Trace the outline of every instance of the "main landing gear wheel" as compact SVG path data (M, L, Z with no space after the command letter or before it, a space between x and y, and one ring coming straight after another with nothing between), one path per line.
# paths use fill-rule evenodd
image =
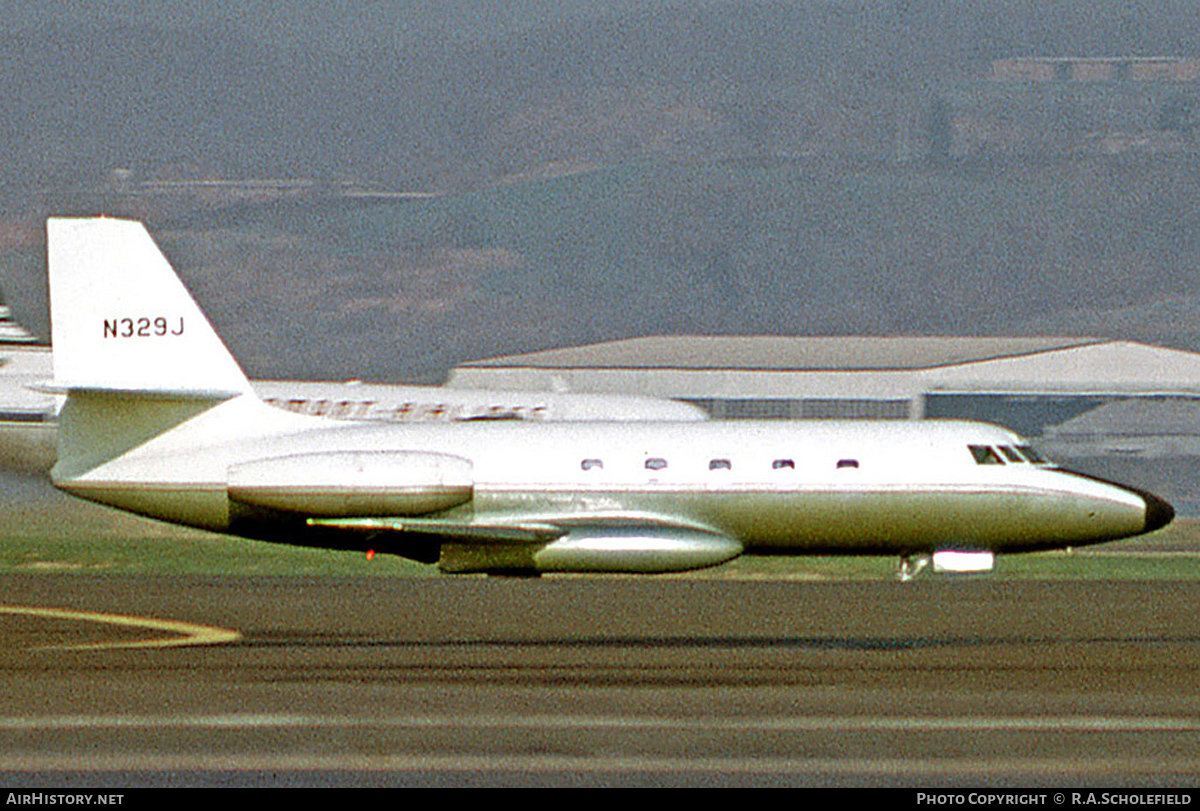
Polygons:
M901 556L897 572L897 579L901 582L908 582L915 578L919 573L931 565L932 561L932 556L927 553L922 553L918 554Z

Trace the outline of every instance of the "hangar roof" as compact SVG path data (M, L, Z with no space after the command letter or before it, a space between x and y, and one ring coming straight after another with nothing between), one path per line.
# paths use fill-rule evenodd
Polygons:
M699 399L911 399L923 395L1171 394L1200 395L1200 353L1121 340L1076 337L800 337L676 336L641 338L461 363L453 369L447 384L452 387L538 389L562 391L635 393L648 396Z
M920 370L1047 353L1076 347L1108 343L1106 339L1079 337L957 337L907 336L881 337L841 336L813 337L741 336L652 336L479 360L460 363L457 368L590 368L791 371L855 371Z

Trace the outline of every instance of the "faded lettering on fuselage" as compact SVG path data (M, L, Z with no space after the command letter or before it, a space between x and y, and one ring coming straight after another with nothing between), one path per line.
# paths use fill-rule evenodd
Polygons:
M550 418L549 406L507 405L503 404L475 405L434 402L406 401L394 404L365 400L318 398L302 398L266 397L263 402L293 413L349 420L372 420L402 422L448 422L468 420L545 420Z

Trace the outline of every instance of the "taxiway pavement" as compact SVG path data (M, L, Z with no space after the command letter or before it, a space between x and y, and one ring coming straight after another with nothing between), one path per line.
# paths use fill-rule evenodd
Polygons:
M25 575L0 578L0 782L9 785L868 785L943 786L1195 785L1200 769L1200 592L1193 583L1167 581L1074 583L977 579L844 583L663 578L560 577L543 580Z

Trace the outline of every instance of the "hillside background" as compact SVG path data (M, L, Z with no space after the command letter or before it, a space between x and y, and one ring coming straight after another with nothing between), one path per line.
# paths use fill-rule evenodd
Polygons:
M172 2L16 5L0 44L0 282L19 319L47 336L42 219L49 214L109 214L144 218L252 376L436 381L458 360L614 338L660 333L821 334L1081 334L1132 338L1200 350L1200 261L1196 223L1200 195L1199 82L1047 88L997 83L990 73L996 60L1054 56L1200 58L1200 17L1187 2L841 2L362 4L312 1L292 4Z

